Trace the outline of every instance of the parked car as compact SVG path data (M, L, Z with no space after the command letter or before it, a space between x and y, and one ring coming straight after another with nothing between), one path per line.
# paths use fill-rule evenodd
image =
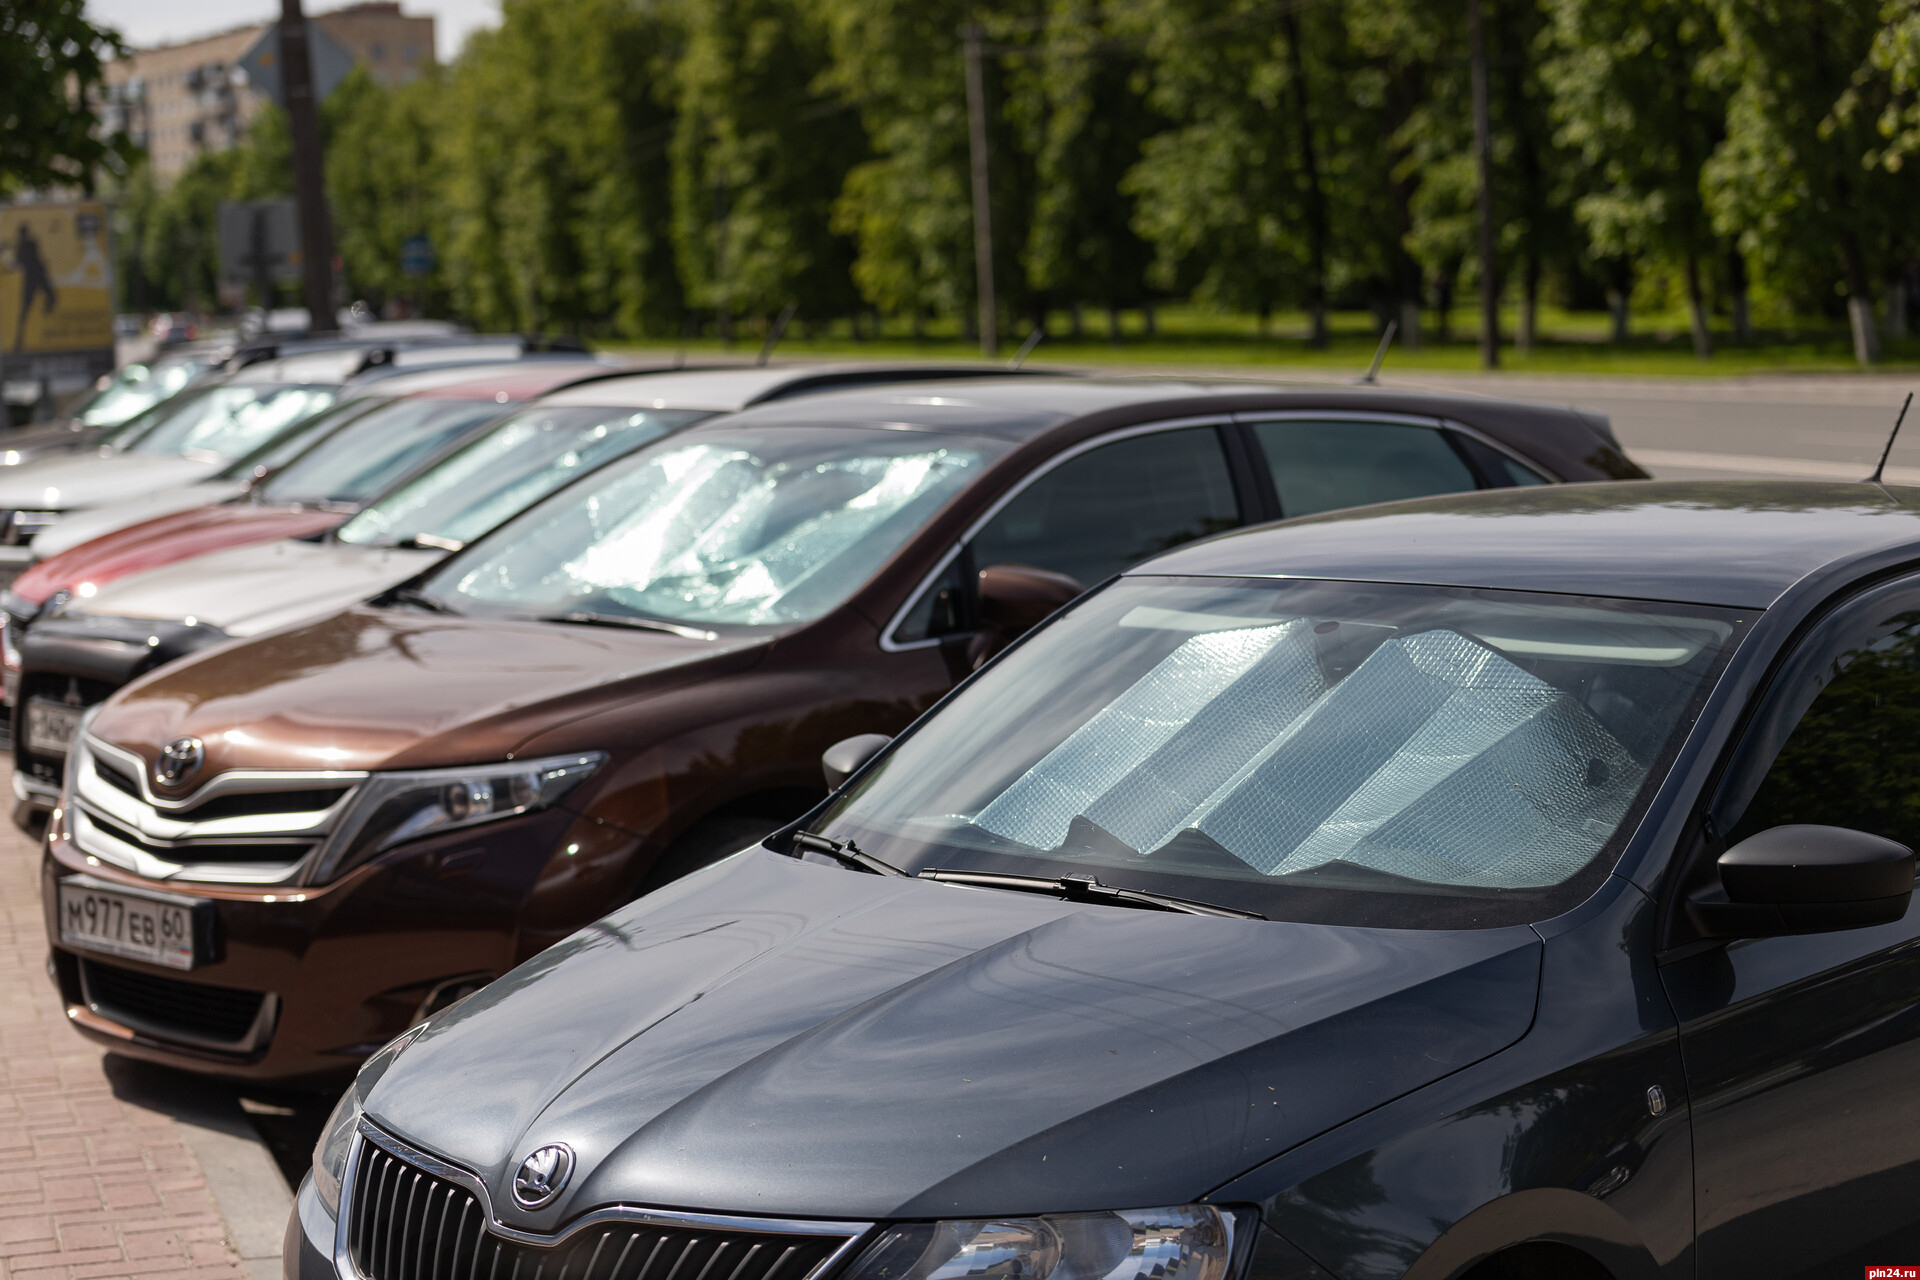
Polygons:
M11 577L36 558L28 543L78 510L134 507L138 500L167 495L137 508L136 520L211 501L195 485L213 478L237 459L286 435L335 402L382 379L428 369L526 359L581 360L579 352L548 355L514 339L454 343L422 338L418 345L327 343L277 358L254 361L223 377L189 388L127 423L113 438L84 453L39 458L0 473L0 577ZM108 531L95 523L85 537Z
M589 367L548 361L416 374L382 383L379 395L335 407L345 422L248 492L252 502L199 508L85 544L31 569L0 597L0 656L9 706L31 704L14 748L16 821L30 822L56 799L69 741L83 711L131 679L191 651L337 611L393 586L587 471L675 430L717 413L836 388L957 376L954 367L930 365L808 365L583 377ZM571 384L465 441L473 430L555 383Z
M129 1055L255 1080L336 1074L408 1026L631 897L754 841L818 801L820 751L853 733L896 733L993 651L1086 586L1166 547L1255 520L1414 493L1640 474L1596 421L1567 410L1384 392L1030 377L873 388L777 402L689 428L590 474L366 605L182 658L120 689L83 723L47 841L54 967L73 1024ZM85 873L116 903L171 903L210 940L141 950L60 926L59 883Z
M838 754L854 774L827 803L768 842L602 919L379 1052L334 1113L289 1227L288 1276L443 1280L475 1274L907 1277L1513 1278L1845 1275L1920 1249L1920 1133L1910 1121L1919 920L1911 909L1920 749L1910 705L1920 662L1920 489L1743 481L1536 489L1415 501L1230 535L1161 557L1075 603L873 758L869 742Z
M172 483L137 495L61 514L57 522L31 535L31 558L41 561L121 529L166 514L198 508L244 495L250 486L283 465L312 444L374 406L401 395L446 386L501 366L554 365L567 370L567 377L632 371L634 366L611 363L582 354L531 351L508 343L473 347L437 347L377 353L382 358L351 376L325 410L302 419L229 463L212 475L185 483Z
M381 384L380 393L342 402L314 420L326 429L300 432L305 447L230 500L150 520L90 541L32 567L0 594L0 676L4 677L5 724L10 730L21 677L23 639L42 612L76 598L85 604L108 583L141 569L260 541L319 536L351 515L365 500L520 402L564 384L603 373L596 364L542 361L437 371L394 378ZM58 766L34 760L31 742L15 741L15 768L24 774L30 809L50 803L57 789ZM79 714L60 705L42 706L36 727L43 742L61 744ZM200 486L217 493L237 487L234 483L209 482ZM98 644L86 669L97 674ZM310 580L293 589L315 590ZM30 816L16 809L16 821Z

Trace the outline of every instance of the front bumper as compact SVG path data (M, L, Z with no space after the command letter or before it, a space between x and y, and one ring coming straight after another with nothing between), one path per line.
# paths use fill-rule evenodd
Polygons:
M558 807L404 846L324 886L182 883L144 878L90 857L74 845L58 810L48 826L41 891L54 977L69 1021L79 1032L128 1056L228 1078L284 1082L337 1080L394 1035L460 992L503 972L553 939L528 931L526 916L549 860L578 818ZM72 948L60 939L57 883L70 874L213 901L212 956L188 972Z

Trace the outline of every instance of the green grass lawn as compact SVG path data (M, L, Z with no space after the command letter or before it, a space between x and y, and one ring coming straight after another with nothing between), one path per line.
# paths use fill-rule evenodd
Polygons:
M1524 354L1512 346L1518 311L1510 308L1503 319L1502 369L1518 373L1618 374L1710 377L1783 372L1858 372L1846 326L1821 320L1763 329L1751 345L1735 345L1727 333L1716 333L1716 354L1705 361L1694 356L1683 315L1634 316L1632 338L1622 345L1610 342L1606 314L1542 308L1536 347ZM1365 371L1378 341L1370 312L1335 312L1330 318L1331 342L1318 351L1307 344L1305 316L1277 313L1264 336L1255 317L1222 314L1188 306L1167 306L1158 310L1155 334L1149 336L1139 311L1123 312L1119 340L1109 338L1105 313L1086 313L1083 337L1072 339L1067 312L1049 315L1049 334L1031 358L1056 365L1237 366L1261 370ZM889 321L857 338L846 320L808 330L796 321L776 348L780 358L853 356L970 359L980 354L955 321L928 324L917 338L906 321ZM1477 316L1463 307L1453 312L1449 340L1439 341L1437 313L1423 318L1424 340L1417 350L1397 339L1385 362L1386 370L1478 371ZM615 353L656 355L680 351L708 357L729 352L750 359L759 351L764 321L743 320L731 347L709 336L679 344L665 341L607 343ZM1887 343L1881 371L1920 369L1920 337ZM1025 324L1002 340L1002 358L1010 356L1028 332Z

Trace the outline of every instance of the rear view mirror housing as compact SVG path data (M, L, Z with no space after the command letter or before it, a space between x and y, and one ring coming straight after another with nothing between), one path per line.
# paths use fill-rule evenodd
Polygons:
M1083 584L1068 575L1031 566L1012 564L995 564L979 571L977 583L978 616L980 627L969 649L970 666L976 667L1085 591Z
M1700 935L1712 938L1763 937L1858 928L1899 921L1905 914L1914 889L1915 854L1894 840L1851 829L1817 825L1790 825L1767 829L1727 849L1717 861L1718 885L1690 896L1685 907Z
M829 790L836 790L869 760L893 740L888 735L869 733L854 736L841 740L825 751L821 758L823 773Z

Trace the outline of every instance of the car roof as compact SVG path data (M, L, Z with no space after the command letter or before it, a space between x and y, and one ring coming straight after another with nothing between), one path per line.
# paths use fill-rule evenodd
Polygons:
M1524 590L1765 609L1802 580L1828 577L1839 583L1858 565L1881 562L1906 547L1920 557L1920 489L1877 484L1800 481L1646 481L1492 490L1330 512L1229 533L1170 552L1135 567L1130 573L1355 580Z
M752 409L730 422L754 423L911 425L993 435L1023 442L1077 418L1089 433L1139 422L1239 412L1308 411L1393 414L1454 421L1469 426L1536 461L1562 480L1645 477L1618 447L1605 417L1564 406L1542 405L1477 396L1395 391L1335 384L1282 385L1248 380L1002 376L835 391Z
M507 362L403 375L374 384L369 390L371 394L438 399L494 399L503 396L511 400L530 399L579 380L598 378L604 367L585 357L575 361L540 360Z
M235 384L283 383L288 384L319 383L338 385L347 381L365 362L367 351L366 347L354 346L319 352L310 352L267 360L248 365L232 374L223 381Z
M804 394L821 394L868 385L896 386L905 382L965 379L983 374L1004 375L998 366L982 366L977 374L972 366L949 364L847 362L704 368L646 372L600 380L548 396L546 404L607 407L703 409L731 413L764 402Z

